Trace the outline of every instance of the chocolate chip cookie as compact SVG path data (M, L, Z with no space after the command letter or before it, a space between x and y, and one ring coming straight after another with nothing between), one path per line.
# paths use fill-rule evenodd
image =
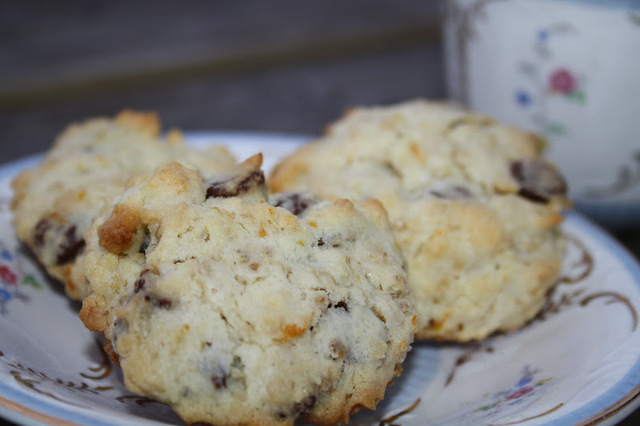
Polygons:
M565 182L554 166L543 158L543 141L535 136L497 122L491 118L448 105L418 99L395 105L353 109L330 127L322 138L304 146L277 165L270 178L270 191L310 190L325 198L379 199L387 209L400 246L408 264L409 285L415 297L418 314L418 338L463 341L483 338L495 332L513 330L528 322L540 309L547 293L557 280L564 252L564 239L559 228L562 218L561 210L568 205Z
M51 275L64 283L66 292L72 299L82 299L86 293L81 265L85 244L85 232L102 209L123 192L126 180L152 171L159 166L175 160L207 172L222 171L236 163L228 151L221 147L213 147L208 150L199 150L187 145L178 131L172 131L165 137L160 138L160 123L156 114L125 110L112 118L95 118L68 127L57 139L51 149L40 164L20 174L12 183L14 194L12 205L17 236L30 247L41 263Z
M283 193L268 200L260 154L245 161L232 171L205 179L198 172L173 163L143 178L124 193L88 231L85 265L90 294L84 301L80 316L89 329L104 333L112 358L122 366L126 386L132 391L170 404L187 423L286 425L299 418L328 425L347 421L350 415L363 408L374 408L384 395L388 382L399 373L415 332L413 302L406 285L406 271L384 208L375 200L353 203L347 200L323 201L311 194Z

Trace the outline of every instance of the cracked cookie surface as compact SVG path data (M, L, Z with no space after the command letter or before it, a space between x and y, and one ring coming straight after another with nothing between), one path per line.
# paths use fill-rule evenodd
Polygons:
M140 180L122 196L89 233L85 267L91 293L84 301L80 317L90 329L104 333L109 343L111 355L120 363L128 389L170 404L185 421L218 424L291 424L298 418L327 425L347 421L351 414L363 408L373 408L383 397L388 383L398 373L415 334L413 303L407 289L405 265L396 245L386 212L377 201L354 203L346 200L324 201L308 194L286 193L268 200L259 155L250 158L230 172L207 179L177 164L171 164Z
M325 135L318 140L304 146L277 165L269 180L271 191L310 190L325 198L379 199L387 209L400 246L408 264L409 285L415 297L418 314L418 338L463 341L481 339L495 332L517 329L535 316L559 274L564 251L564 239L560 232L561 210L568 205L565 182L554 167L542 157L543 142L532 135L499 123L487 117L444 104L415 100L395 105L354 109L329 127Z
M81 300L86 294L81 264L85 245L85 232L103 208L122 192L128 179L152 171L157 167L172 161L179 161L190 167L198 168L208 173L218 172L234 165L235 161L228 151L219 145L203 151L187 145L178 131L172 131L164 138L159 137L160 123L156 114L126 110L112 118L94 118L68 127L57 139L41 163L17 176L12 183L14 194L12 208L17 236L30 247L40 262L51 275L65 284L65 291L71 298Z

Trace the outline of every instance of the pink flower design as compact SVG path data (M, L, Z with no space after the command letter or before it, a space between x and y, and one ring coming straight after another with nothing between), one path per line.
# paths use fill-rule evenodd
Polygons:
M551 75L549 80L549 84L552 91L557 92L564 94L570 94L575 91L576 87L576 79L572 73L566 69L562 68L554 71Z
M534 387L525 387L517 390L508 395L505 399L506 400L510 400L518 398L529 393L534 390Z
M7 267L3 265L1 266L0 267L0 279L6 283L11 285L15 285L17 282L17 276Z

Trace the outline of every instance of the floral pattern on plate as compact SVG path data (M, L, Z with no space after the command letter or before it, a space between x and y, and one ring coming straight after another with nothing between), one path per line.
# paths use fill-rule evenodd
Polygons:
M13 300L20 300L27 303L29 297L24 287L30 287L38 290L42 289L42 285L38 280L33 273L26 272L22 260L24 256L11 251L0 242L0 315L4 315L8 313L9 305Z

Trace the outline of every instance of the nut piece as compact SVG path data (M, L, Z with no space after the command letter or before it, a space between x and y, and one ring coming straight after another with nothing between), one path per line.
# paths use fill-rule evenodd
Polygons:
M116 205L111 215L98 229L99 244L113 254L124 254L130 249L138 229L141 223L140 219L136 212L125 205Z

